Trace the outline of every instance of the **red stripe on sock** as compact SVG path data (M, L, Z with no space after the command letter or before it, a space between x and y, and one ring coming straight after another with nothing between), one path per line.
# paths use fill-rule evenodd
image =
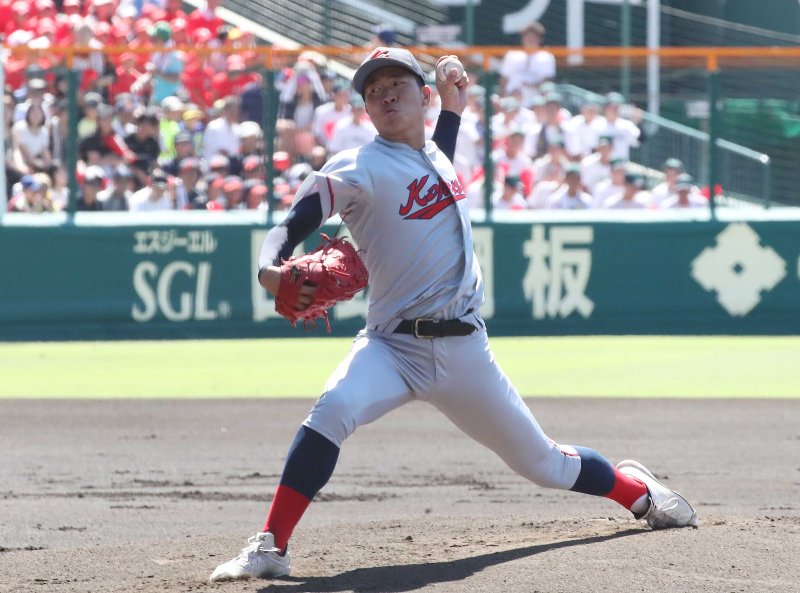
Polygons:
M647 494L647 489L644 483L637 479L622 473L616 468L614 468L615 478L614 488L605 496L608 498L617 502L629 510L636 501L643 495Z
M311 501L291 487L279 485L273 498L263 531L272 533L275 539L275 545L283 551L286 547L295 527L302 517Z

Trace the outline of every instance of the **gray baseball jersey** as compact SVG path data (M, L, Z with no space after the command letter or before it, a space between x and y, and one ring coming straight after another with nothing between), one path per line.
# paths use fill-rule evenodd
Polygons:
M373 421L409 401L419 398L436 406L462 430L497 453L513 470L542 485L568 489L575 481L580 469L580 459L548 439L494 358L478 311L483 299L482 277L473 249L467 202L450 160L429 140L421 151L377 137L371 144L338 154L300 188L295 200L319 192L324 220L339 212L361 250L370 275L370 299L366 328L355 338L350 353L329 378L323 394L303 423L338 446L359 426ZM430 316L440 319L463 319L479 328L472 335L429 340L391 333L400 320Z
M308 177L295 196L295 202L315 192L320 193L324 219L340 213L359 248L370 275L367 326L390 333L400 320L429 316L447 319L461 317L471 311L476 312L484 299L480 269L473 251L471 228L465 195L451 163L431 140L419 151L405 144L390 142L379 137L365 146L336 154L319 172Z

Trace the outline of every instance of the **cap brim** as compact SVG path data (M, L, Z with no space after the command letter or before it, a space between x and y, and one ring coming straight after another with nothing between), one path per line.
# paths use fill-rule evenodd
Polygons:
M362 96L364 93L364 87L368 78L376 71L383 68L395 66L403 68L416 76L424 83L418 72L411 68L408 63L388 57L371 59L361 64L355 73L353 79L353 89Z

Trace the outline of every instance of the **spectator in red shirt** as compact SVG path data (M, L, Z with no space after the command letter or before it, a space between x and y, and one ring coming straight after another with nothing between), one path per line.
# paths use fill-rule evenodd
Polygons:
M228 63L233 69L229 71L223 71L215 72L212 78L212 87L211 94L212 102L230 95L237 94L234 90L235 86L235 78L240 70L244 67L243 63L238 56L233 55L228 57ZM229 59L234 57L234 60Z
M245 72L246 66L245 60L239 54L233 54L228 56L227 61L227 70L213 75L212 82L212 91L214 100L224 98L231 95L240 95L246 85L260 79L259 74L252 72Z
M144 19L139 19L134 26L134 39L129 43L129 47L133 49L150 49L154 46L148 31L153 27L153 22L146 18ZM145 72L150 59L150 54L143 52L137 52L137 61L136 66L137 70Z
M99 41L105 46L111 45L111 25L106 22L98 22L93 25L94 33L94 37Z
M213 41L214 37L213 33L208 29L203 27L192 30L186 29L191 38L193 42L197 45L205 47L209 45Z
M33 7L23 0L15 0L11 6L11 19L5 21L3 26L6 37L10 36L13 32L21 30L27 31L30 30L29 25L29 8Z
M173 34L173 41L176 46L182 46L190 44L190 39L186 29L187 24L185 18L176 18L171 21L171 23Z
M192 53L188 55L188 61L181 78L182 83L189 95L191 102L206 110L213 101L212 81L215 74L212 68L208 65L208 56L197 53Z
M135 53L127 52L121 55L119 59L120 64L115 70L115 76L114 81L109 87L109 101L114 103L118 94L130 92L132 86L144 73L137 69L137 57Z
M81 16L81 12L82 4L81 0L63 0L61 5L61 9L60 13L68 16L72 15L76 15Z
M0 22L5 23L10 22L12 18L12 14L11 3L9 0L0 0Z
M207 0L204 7L198 7L189 14L187 18L188 31L190 35L196 30L200 28L204 28L212 32L216 32L218 28L225 24L223 20L215 14L219 3L219 0Z
M36 31L40 39L47 39L46 47L51 47L57 43L57 29L55 21L50 18L42 18L38 20Z
M5 68L5 84L13 90L19 89L25 82L25 70L34 55L29 53L23 54L12 54L8 56ZM20 31L8 37L6 41L8 46L12 48L26 45L32 39L32 35L28 32L24 31Z
M173 26L173 31L175 28L174 21L179 19L184 21L188 18L186 13L182 10L182 0L166 0L163 20L170 22Z
M42 20L53 20L57 14L52 0L36 0L31 6L29 10L31 14L30 25L33 29L38 31Z
M61 11L56 14L55 19L57 31L56 32L56 38L60 44L68 44L71 37L72 31L77 21L81 19L80 11L81 7L80 0L63 0Z
M124 32L125 36L129 41L132 37L134 28L139 18L139 13L135 6L129 3L124 3L118 7L112 20L112 28L118 32Z
M206 110L213 101L212 81L215 71L209 66L209 55L201 52L191 52L187 54L187 62L182 77L182 84L189 94L191 102ZM204 28L194 30L190 43L201 47L206 47L213 37L210 31Z
M93 21L95 25L102 23L109 24L111 21L116 9L115 5L113 0L90 0L87 6L89 11L87 18L89 18Z

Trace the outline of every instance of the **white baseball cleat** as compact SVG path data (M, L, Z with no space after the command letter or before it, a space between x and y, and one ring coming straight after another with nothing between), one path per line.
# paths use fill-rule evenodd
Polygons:
M642 481L648 489L650 501L650 507L644 514L635 518L646 520L652 529L682 527L692 526L696 528L699 524L698 514L684 497L661 482L648 470L638 462L631 460L624 460L617 465L617 469L622 473Z
M290 559L288 551L283 555L279 555L279 549L275 547L273 534L267 532L260 532L248 539L248 545L242 549L237 557L216 567L210 577L210 582L254 578L262 578L267 579L288 576L290 572Z

